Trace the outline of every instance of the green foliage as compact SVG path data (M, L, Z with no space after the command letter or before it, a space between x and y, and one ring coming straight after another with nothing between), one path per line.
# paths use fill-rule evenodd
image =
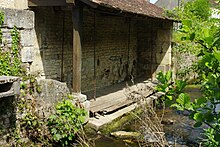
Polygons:
M216 45L216 44L220 45L219 34L216 32L220 32L219 30L218 24L220 20L211 18L211 5L210 5L208 0L194 0L186 3L181 7L176 9L168 13L174 13L173 17L178 20L181 20L181 24L177 25L177 30L174 34L174 38L175 46L173 47L175 56L178 56L175 64L183 68L178 68L177 76L181 78L186 78L188 74L188 73L192 74L192 71L197 71L198 68L194 63L187 66L181 66L184 62L181 61L185 60L184 55L189 53L190 54L194 54L195 56L201 53L205 46L207 52L207 48L211 48L211 47Z
M82 127L83 121L84 123L84 118L86 114L85 110L75 106L71 100L69 99L65 100L64 100L56 105L56 113L50 116L48 120L48 123L49 129L52 135L52 137L55 142L55 143L59 143L63 146L65 146L69 145L75 140L76 134Z
M196 16L202 19L202 20L206 20L209 19L210 15L211 17L211 13L210 4L208 0L193 0L192 2L188 2L184 7L186 8L183 8L187 11L185 11L186 15L191 15Z
M211 15L211 10L210 6L211 6L208 0L193 0L189 2L184 2L184 4L180 7L178 7L171 11L167 11L168 16L170 16L178 20L191 19L199 19L205 21L203 20L208 20Z
M11 146L28 146L24 144L27 143L23 140L24 138L28 139L29 144L33 144L31 145L34 146L38 143L45 146L49 144L50 138L50 134L46 125L47 121L45 119L41 114L40 116L40 112L37 108L37 102L35 98L35 96L38 91L39 87L37 83L36 78L34 75L27 75L23 79L22 78L20 95L16 102L16 106L17 110L16 113L18 117L17 118L17 122L15 130L11 130L13 131L9 134L9 137L12 143Z
M68 96L68 98L61 101L56 104L55 109L51 106L41 106L39 111L39 105L44 104L43 100L39 99L36 99L36 95L41 91L37 83L36 76L32 75L28 75L24 77L21 83L21 93L19 98L16 103L17 103L17 115L19 116L17 119L17 124L16 129L12 131L9 137L12 143L11 146L26 146L26 142L22 139L24 138L28 139L28 144L31 144L33 146L41 145L42 146L50 146L54 145L63 146L67 146L76 141L76 133L80 134L79 131L81 131L84 120L86 114L85 110L81 108L77 103L73 104L73 96ZM50 116L47 115L50 114Z
M24 70L21 67L21 63L19 45L19 40L20 40L18 28L14 27L11 32L12 41L12 45L10 49L9 47L3 48L1 46L0 53L0 75L4 75L8 76L12 75L13 76L21 76Z
M192 110L192 105L191 104L189 95L185 94L186 93L181 93L176 100L177 103L176 104L172 104L171 107L175 107L179 110L183 110L181 111L185 110L183 109Z
M220 129L220 111L216 109L220 103L220 49L219 47L220 43L219 30L220 30L218 25L219 21L209 18L201 11L190 11L193 9L189 6L184 6L184 13L180 15L183 19L182 26L179 30L178 35L179 42L183 48L185 43L185 49L188 49L186 44L191 44L195 47L197 55L199 58L195 71L198 73L203 95L202 97L198 98L194 101L190 101L190 98L185 94L180 94L176 101L172 106L180 110L187 110L191 112L191 118L195 120L195 127L199 127L204 123L210 127L210 128L205 131L205 135L208 137L204 141L204 146L212 146L216 147L220 145L219 133ZM193 6L197 9L203 8L197 3L198 7ZM201 5L205 5L202 2ZM206 7L203 9L206 10Z
M0 13L0 26L2 26L4 22L4 15L1 11ZM0 45L2 42L2 37L3 33L2 35L2 30L0 28Z
M176 80L174 81L172 77L172 71L168 71L167 73L159 72L157 75L157 79L160 83L157 85L155 89L160 92L164 93L164 94L161 99L163 101L161 102L166 102L167 105L168 103L168 105L172 103L173 99L173 98L177 98L179 94L181 94L186 85L186 82L181 80Z
M24 71L21 67L20 51L19 46L20 37L18 29L15 26L11 31L12 44L11 47L7 46L2 42L2 32L1 27L0 30L0 46L1 44L0 51L0 75L4 75L8 76L12 75L13 76L20 76ZM1 11L0 13L0 28L3 24L4 22L4 15ZM4 44L3 47L2 44L3 44Z

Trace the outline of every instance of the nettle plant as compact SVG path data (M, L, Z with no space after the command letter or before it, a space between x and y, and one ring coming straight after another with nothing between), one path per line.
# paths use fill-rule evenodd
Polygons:
M82 128L82 124L84 123L84 119L86 115L86 111L83 109L75 105L71 99L64 99L64 100L58 103L57 103L55 111L56 111L55 114L50 115L50 116L48 119L48 126L50 131L52 135L52 140L53 140L55 144L59 144L63 146L67 146L74 142L76 139L77 134Z

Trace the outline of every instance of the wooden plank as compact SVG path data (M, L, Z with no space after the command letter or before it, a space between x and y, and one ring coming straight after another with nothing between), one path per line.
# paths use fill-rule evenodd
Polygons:
M113 93L115 94L110 94L106 96L101 96L103 97L97 98L99 99L95 101L93 100L89 102L91 102L90 105L90 110L92 113L102 111L100 112L106 111L106 112L110 111L114 111L114 110L122 107L129 104L133 103L133 101L129 100L127 100L127 98L122 91L118 91L118 92Z
M75 1L75 5L74 5L72 10L73 16L73 51L73 67L72 71L73 75L73 83L72 81L73 87L73 93L81 93L81 66L82 62L81 51L82 53L81 48L82 50L81 41L81 27L82 11L82 7L79 1Z
M115 100L105 101L101 101L103 102L98 104L94 103L93 104L91 103L92 106L90 108L91 111L100 111L101 109L101 111L105 109L106 108L110 107L114 105L116 105L122 101L126 101L126 98L125 97L119 98L116 97Z
M118 100L116 99L124 98L125 100L126 96L122 93L124 92L119 91L118 92L107 94L109 95L102 96L94 100L95 99L91 100L90 99L91 104L91 108L93 105L97 105L96 106L105 103L103 102L108 102Z
M94 107L91 107L90 110L92 113L98 112L102 112L107 113L114 111L125 106L127 106L133 103L133 101L131 100L123 99L119 99L121 100L113 101L109 102L102 105L98 105Z
M151 81L146 81L140 80L134 85L129 88L129 90L124 89L125 85L125 83L122 83L111 86L105 87L97 90L97 95L98 93L99 97L95 99L91 99L90 102L91 109L89 110L93 113L95 113L100 112L104 114L106 113L110 113L123 107L131 105L134 102L131 100L127 99L127 98L129 94L134 96L145 97L151 96L155 94L152 89L154 89L149 87L154 87L156 85L150 82ZM90 95L94 93L92 92L91 92Z
M67 5L66 0L28 0L28 6L66 6Z
M115 105L113 105L104 109L105 114L106 113L109 113L114 111L120 108L131 105L133 102L134 104L134 102L130 100L125 100L127 101L123 101L119 103L118 103Z

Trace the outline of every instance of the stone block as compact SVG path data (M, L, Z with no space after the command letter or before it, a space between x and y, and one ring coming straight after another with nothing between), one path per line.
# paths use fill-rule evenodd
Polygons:
M21 36L20 42L23 47L28 47L33 46L36 38L35 37L35 33L33 29L24 29L26 30L21 30L20 33L20 38Z
M28 7L28 0L14 0L14 5L15 9L27 9Z
M37 72L42 73L41 76L44 72L43 63L41 53L38 49L39 48L33 48L33 53L34 59L30 67L30 72L35 73Z
M22 62L26 63L27 62L33 62L34 56L33 52L33 48L31 47L25 47L21 49L21 54Z
M84 119L84 123L87 123L89 121L89 117L90 105L90 101L86 100L86 101L82 103L83 108L84 108L87 113L86 117Z
M3 26L5 26L9 28L13 28L15 26L20 29L29 29L34 28L34 12L27 10L20 10L5 8L0 8L0 12L1 11L3 12L5 16L4 18L5 18Z
M19 9L27 9L28 7L28 0L1 0L0 3L0 7L8 8Z
M79 93L73 93L73 97L75 98L81 103L85 102L87 100L87 96L83 94Z
M61 99L65 97L70 93L68 88L66 84L67 83L63 83L55 80L49 79L40 79L38 83L39 83L41 90L40 98L43 98L45 102L49 103L50 104L56 103L58 101L63 100Z
M15 7L14 6L14 0L1 0L0 3L0 7L11 8Z
M14 96L20 93L20 79L18 77L8 76L0 76L0 98L6 97L5 98L10 96Z

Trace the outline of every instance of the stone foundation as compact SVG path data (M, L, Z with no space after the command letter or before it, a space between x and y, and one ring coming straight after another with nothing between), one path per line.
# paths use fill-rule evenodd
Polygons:
M6 145L7 137L7 133L8 133L13 130L16 126L16 97L19 93L20 89L20 79L16 77L14 77L0 76L0 146L2 146Z

